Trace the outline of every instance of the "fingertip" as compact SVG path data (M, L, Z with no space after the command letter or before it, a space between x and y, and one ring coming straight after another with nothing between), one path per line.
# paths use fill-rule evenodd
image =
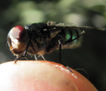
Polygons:
M37 61L31 60L33 61L27 60L24 61L20 60L22 61L17 61L15 64L14 61L8 62L1 64L0 65L0 74L1 72L0 79L0 91L52 91L50 90L55 91L97 91L97 90L90 81L89 81L83 76L79 73L71 68L70 69L70 70L65 67L64 65L53 62L47 61Z

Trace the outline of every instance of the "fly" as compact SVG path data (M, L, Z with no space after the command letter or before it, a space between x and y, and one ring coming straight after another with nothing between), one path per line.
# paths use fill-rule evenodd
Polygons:
M37 60L39 56L44 60L45 60L44 56L43 55L50 53L57 49L59 49L59 58L61 62L61 50L65 48L73 48L79 46L80 42L79 43L81 36L85 34L85 30L105 30L101 28L97 28L85 26L81 27L71 26L65 26L53 23L54 22L50 22L46 23L34 23L30 25L28 25L24 27L20 25L13 27L9 32L7 38L7 42L10 50L16 57L16 59L21 59L19 58L26 57L27 53L29 55L34 55L35 59ZM18 60L14 61L16 62Z

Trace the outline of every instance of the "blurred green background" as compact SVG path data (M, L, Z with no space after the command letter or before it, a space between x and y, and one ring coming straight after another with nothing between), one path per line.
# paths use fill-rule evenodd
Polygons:
M5 61L13 60L15 58L9 50L7 44L7 35L10 29L14 26L18 24L23 25L40 22L54 21L57 23L63 23L66 25L82 26L89 25L87 26L102 27L106 27L106 0L1 0L0 3L0 61L1 63ZM95 31L87 31L87 32L84 37L83 42L81 47L74 49L63 50L62 53L63 57L62 55L63 64L70 66L75 69L79 71L87 77L96 87L99 91L106 91L106 32L93 30ZM58 59L58 51L57 51L45 56L47 60L53 60L57 61Z

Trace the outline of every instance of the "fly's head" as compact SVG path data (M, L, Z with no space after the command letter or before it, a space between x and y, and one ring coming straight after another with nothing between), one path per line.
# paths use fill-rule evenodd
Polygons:
M15 55L18 56L22 54L23 54L24 50L25 51L27 44L28 40L28 36L27 32L23 26L18 25L18 26L13 27L9 32L7 38L7 42L11 52Z

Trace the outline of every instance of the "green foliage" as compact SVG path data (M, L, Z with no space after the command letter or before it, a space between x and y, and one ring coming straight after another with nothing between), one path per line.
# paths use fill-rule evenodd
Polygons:
M89 24L88 20L89 21L93 22L91 24L95 26L96 26L96 23L91 21L96 18L94 17L100 15L99 19L100 18L104 18L104 20L98 20L102 23L106 23L106 18L105 20L106 14L106 9L105 0L99 0L95 1L91 0L66 0L56 0L52 1L46 0L14 0L16 1L11 1L11 3L9 3L8 8L5 9L1 12L2 18L1 26L6 25L12 24L11 23L15 25L16 24L23 24L21 25L29 24L35 22L42 22L49 21L64 22L65 24L72 25L80 25ZM106 24L105 25L101 25L101 26L105 26ZM91 17L92 15L92 19Z

